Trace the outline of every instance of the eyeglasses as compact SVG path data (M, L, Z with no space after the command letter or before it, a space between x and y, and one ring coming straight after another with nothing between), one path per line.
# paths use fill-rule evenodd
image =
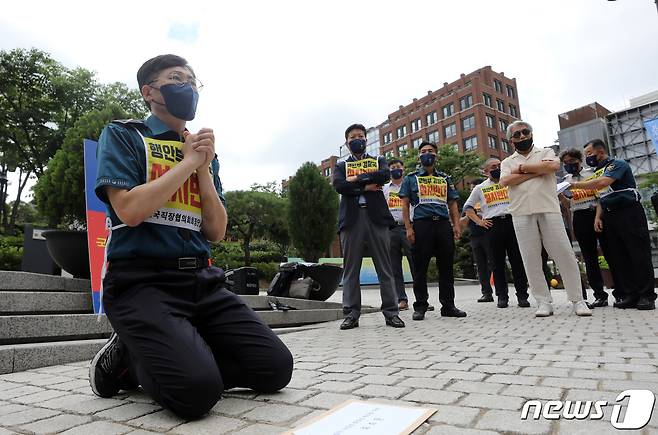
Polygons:
M194 77L190 76L186 77L182 74L177 72L173 72L166 78L157 78L148 83L153 83L159 80L169 80L174 84L181 87L187 84L189 84L198 91L199 91L203 88L203 84L199 80Z
M515 132L512 136L512 137L516 139L520 138L521 134L522 134L525 136L527 136L531 134L533 132L529 129L525 128L526 129L519 130Z

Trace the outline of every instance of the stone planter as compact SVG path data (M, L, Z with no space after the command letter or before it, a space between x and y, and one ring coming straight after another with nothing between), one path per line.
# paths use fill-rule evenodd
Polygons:
M87 231L56 230L50 230L43 233L49 253L57 265L77 278L89 279L90 275L89 258L87 236Z

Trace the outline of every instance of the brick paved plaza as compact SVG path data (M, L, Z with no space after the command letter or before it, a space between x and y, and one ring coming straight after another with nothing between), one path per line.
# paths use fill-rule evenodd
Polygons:
M525 400L606 400L613 403L620 392L629 389L647 389L658 393L658 319L655 311L596 309L592 318L578 318L568 310L564 291L555 291L556 315L543 319L534 319L534 309L518 309L513 302L508 309L497 309L494 304L479 304L475 302L479 292L475 286L458 286L457 306L469 312L466 319L440 318L437 311L429 313L424 322L412 322L410 310L400 314L408 326L401 330L386 327L380 313L362 316L359 329L338 331L339 321L280 335L295 355L295 371L290 385L279 394L257 395L249 391L231 391L215 406L210 415L200 421L186 422L163 410L142 393L122 394L112 399L100 399L93 395L88 384L88 361L42 368L0 376L0 435L13 433L122 434L172 433L177 434L275 434L296 426L332 407L352 398L436 407L437 411L415 434L486 434L501 433L564 434L619 433L610 423L611 407L606 407L603 421L544 420L521 421L520 411ZM639 434L658 433L658 412L654 411L652 421ZM364 290L365 304L378 305L378 291ZM437 299L435 287L431 295L433 304ZM340 301L340 293L331 299Z

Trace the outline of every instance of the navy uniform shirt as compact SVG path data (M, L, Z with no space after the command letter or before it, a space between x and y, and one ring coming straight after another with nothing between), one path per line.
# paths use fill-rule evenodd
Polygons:
M399 192L399 197L408 197L413 210L414 220L428 218L434 216L449 218L448 203L451 201L456 200L459 196L450 178L447 174L434 170L433 174L428 174L423 167L409 174L405 177Z
M618 159L612 159L605 162L602 176L613 178L615 181L610 185L610 189L600 193L600 203L603 208L623 208L634 204L639 201L639 194L636 189L637 187L636 182L629 165L626 161Z
M138 120L114 121L105 127L100 137L97 151L98 169L95 190L98 197L107 204L108 212L113 227L122 224L108 200L106 187L114 187L128 190L157 178L183 159L179 134L172 131L156 116L152 115L143 121ZM122 227L113 230L107 254L109 260L143 257L160 258L171 258L210 255L209 242L199 230L201 222L201 201L196 173L192 175L170 200L152 216L136 227ZM217 193L224 203L219 172L219 163L215 157L210 168Z

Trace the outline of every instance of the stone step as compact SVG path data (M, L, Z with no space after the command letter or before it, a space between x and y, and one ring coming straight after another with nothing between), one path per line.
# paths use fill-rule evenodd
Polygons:
M42 291L90 292L91 285L89 280L33 273L27 272L5 271L0 271L0 293L7 290L12 291L22 290L27 291Z
M0 346L0 374L17 372L30 369L86 360L91 360L106 342L107 338L102 339L84 340L79 340L45 343L16 344Z
M16 315L0 316L0 344L34 343L98 338L107 337L112 330L106 316L99 317L93 314L58 314L32 315Z
M56 313L60 314L85 313L93 313L93 309L90 291L80 292L48 291L2 291L0 294L0 316L10 314L41 314Z

